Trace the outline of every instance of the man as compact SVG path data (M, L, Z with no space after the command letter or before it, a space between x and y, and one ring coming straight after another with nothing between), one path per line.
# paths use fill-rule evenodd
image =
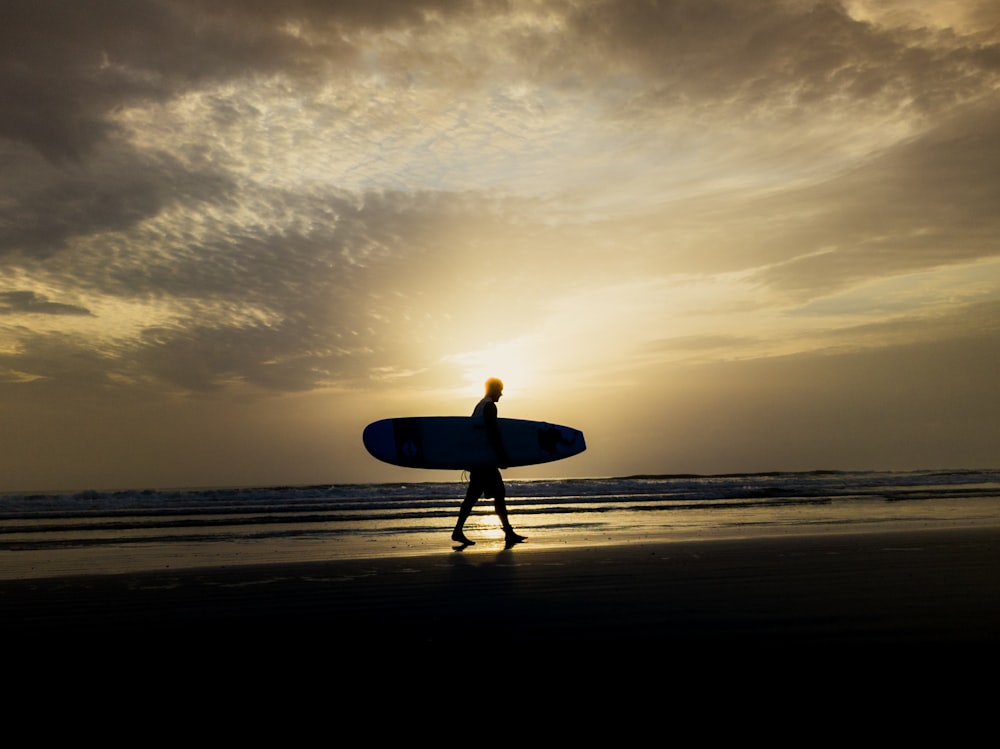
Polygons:
M499 468L478 468L470 470L469 484L452 537L453 541L463 546L471 545L474 543L464 535L463 527L475 504L482 495L494 499L494 506L505 533L506 543L508 547L526 539L514 531L509 521L505 501L505 488ZM475 407L472 416L483 420L490 443L497 456L499 467L506 468L509 461L499 429L496 403L502 395L503 382L496 378L489 378L485 384L485 396Z

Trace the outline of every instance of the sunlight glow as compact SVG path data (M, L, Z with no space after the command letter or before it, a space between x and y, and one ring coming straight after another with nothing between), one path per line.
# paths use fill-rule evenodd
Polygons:
M483 349L448 356L444 358L459 367L463 392L470 391L480 392L487 378L498 377L505 383L504 395L543 391L547 386L544 372L545 360L538 349L538 339L527 336L503 343L493 344Z
M479 539L494 541L503 539L505 534L500 521L493 509L492 500L482 499L477 505L467 524L467 529L472 530Z

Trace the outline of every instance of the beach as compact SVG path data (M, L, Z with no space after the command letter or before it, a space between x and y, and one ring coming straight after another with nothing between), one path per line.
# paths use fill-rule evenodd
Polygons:
M132 633L212 634L266 632L273 643L292 633L299 643L311 640L405 648L470 644L498 638L510 644L647 643L782 647L955 643L996 643L1000 638L1000 526L819 534L534 548L529 541L509 549L487 541L459 552L445 546L439 553L195 568L0 581L1 628L8 634L104 636Z
M463 486L451 483L266 487L218 490L81 492L61 495L10 495L0 498L0 630L19 641L103 643L114 646L139 633L160 644L196 639L213 649L252 637L260 650L301 646L319 653L351 652L353 645L410 651L498 644L573 648L576 644L653 646L783 650L997 643L1000 639L1000 472L996 471L927 471L919 472L816 472L697 477L647 477L509 482L511 517L528 540L507 549L491 503L480 502L465 529L476 544L458 551L449 539Z

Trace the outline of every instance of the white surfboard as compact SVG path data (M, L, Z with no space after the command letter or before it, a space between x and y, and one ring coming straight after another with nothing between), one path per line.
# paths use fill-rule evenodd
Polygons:
M433 469L470 469L484 467L499 467L497 457L489 441L482 419L471 417L439 416L435 417L409 417L384 419L368 424L363 433L363 442L369 453L381 461L400 466ZM586 448L583 432L569 427L537 421L499 418L498 425L509 458L508 467L538 464L564 459L583 452Z

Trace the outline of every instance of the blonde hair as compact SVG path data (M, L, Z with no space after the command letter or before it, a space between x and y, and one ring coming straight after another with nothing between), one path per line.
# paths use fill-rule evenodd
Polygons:
M486 380L485 385L485 390L487 395L494 393L498 393L502 392L504 386L502 381L498 378L493 377Z

